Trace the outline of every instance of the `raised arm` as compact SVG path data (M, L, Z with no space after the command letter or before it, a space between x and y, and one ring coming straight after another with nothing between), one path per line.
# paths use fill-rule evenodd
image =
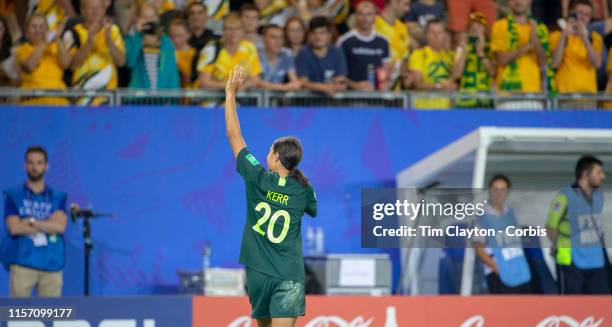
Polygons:
M234 154L237 158L239 152L247 146L242 136L239 121L236 110L236 103L235 94L244 81L244 73L241 66L237 66L230 71L230 75L225 90L226 94L225 109L226 133L231 145Z

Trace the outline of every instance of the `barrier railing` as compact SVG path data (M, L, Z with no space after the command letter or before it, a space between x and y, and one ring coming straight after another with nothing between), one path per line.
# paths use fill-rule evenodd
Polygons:
M544 93L499 94L501 93L483 92L410 92L410 108L417 109L448 109L452 108L479 109L512 110L537 110L554 109L548 95Z
M120 89L115 91L117 105L140 105L173 105L213 107L221 106L225 99L225 93L221 91L201 90L149 90L127 89ZM237 95L237 101L240 105L247 106L255 106L262 107L266 105L264 101L264 92L250 91L248 92L239 92Z
M21 105L42 105L49 106L55 105L59 106L72 105L88 106L89 105L109 105L113 106L119 104L115 100L116 91L104 90L76 90L46 89L33 89L11 88L0 88L0 103L4 104Z
M406 92L370 92L348 91L346 92L340 92L331 96L310 92L290 92L286 93L276 92L264 92L265 101L266 107L281 107L285 106L302 107L326 107L330 106L337 107L371 107L394 108L409 108L410 100L410 95Z
M556 109L560 110L569 109L601 109L608 110L612 109L612 93L587 94L581 93L573 93L571 94L558 94L552 101L552 106Z
M552 110L575 109L612 109L612 93L582 94L559 94L553 97L543 93L501 94L497 93L433 92L415 92L411 91L393 92L364 92L354 91L340 92L332 96L306 91L282 93L256 90L237 93L237 99L240 105L246 106L269 107L370 107L405 109L446 109L455 108L509 110ZM198 90L153 90L123 89L98 91L88 90L62 90L40 89L0 88L0 103L14 105L76 105L87 106L94 105L131 106L156 105L216 107L221 106L225 98L224 91Z

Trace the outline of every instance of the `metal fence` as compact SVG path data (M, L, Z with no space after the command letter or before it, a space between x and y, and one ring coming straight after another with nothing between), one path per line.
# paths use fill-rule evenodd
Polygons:
M340 92L331 96L306 91L285 93L264 91L250 91L237 93L237 102L243 106L270 107L324 107L412 109L451 109L527 110L602 109L612 109L612 93L582 94L559 94L554 96L534 93L517 94L442 92L362 92L354 91ZM0 88L0 103L12 105L66 105L89 106L101 105L118 106L184 106L221 107L226 97L223 91L199 90L150 90L124 89L97 91L83 90L64 90Z
M27 105L62 106L73 105L82 106L109 105L113 106L119 104L115 101L116 97L116 91L110 91L104 90L100 91L86 90L68 90L36 89L6 88L0 88L0 103L14 105Z

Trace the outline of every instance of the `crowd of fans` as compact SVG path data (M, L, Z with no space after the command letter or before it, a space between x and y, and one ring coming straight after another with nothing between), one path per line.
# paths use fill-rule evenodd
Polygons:
M571 92L588 93L612 89L606 85L606 71L612 71L612 60L608 60L612 27L606 0L506 0L358 0L256 0L252 3L241 3L238 11L231 11L229 0L82 0L38 0L20 1L0 0L0 83L4 86L59 89L70 88L92 90L126 87L144 89L223 89L231 67L242 65L249 78L242 88L281 91L309 90L331 95L349 89L362 91L385 90L458 91L471 92L496 90L507 93ZM417 107L448 107L449 100L417 99ZM488 106L485 100L466 97L456 101L459 106Z

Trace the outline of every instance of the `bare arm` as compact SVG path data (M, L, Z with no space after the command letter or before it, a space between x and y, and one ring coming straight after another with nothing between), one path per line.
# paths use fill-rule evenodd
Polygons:
M244 80L242 67L236 66L231 72L225 89L226 93L225 110L226 134L230 142L234 155L237 157L239 153L246 145L244 138L242 137L240 125L236 110L236 103L235 94L240 87Z
M605 92L610 93L612 93L612 72L608 72L608 80L606 85Z
M415 90L428 91L438 91L442 90L451 91L456 90L456 83L451 79L439 84L434 84L426 82L423 80L421 72L412 69L411 73L413 77L414 85Z
M581 38L584 44L587 49L589 59L591 63L594 67L595 69L599 69L602 63L601 53L598 53L593 47L593 45L591 41L588 36L588 30L585 34L581 33Z
M374 86L371 82L367 80L361 81L354 81L352 80L347 78L347 84L350 89L365 91L372 91L374 90Z
M8 232L13 236L29 235L33 235L39 232L36 228L32 227L29 223L24 220L20 219L20 217L16 215L11 215L6 218L5 222L7 226Z
M223 90L226 86L225 82L224 81L220 81L213 78L211 73L200 73L199 76L199 81L200 87L207 89L219 90Z
M122 67L125 63L125 53L117 46L112 38L112 24L108 21L107 21L104 28L105 38L106 44L108 48L114 63L118 67Z
M537 60L540 67L542 67L546 65L547 63L547 57L546 52L540 43L538 43L534 48L536 55Z
M559 233L557 229L554 229L547 226L546 228L547 234L548 237L551 242L551 254L553 257L556 256L557 241L558 239Z
M413 77L414 87L416 90L427 91L434 90L438 90L441 88L440 87L434 84L428 83L423 80L421 72L413 70L410 71Z
M488 267L494 271L495 273L499 273L497 265L490 255L485 252L483 244L479 242L475 242L475 251L480 260Z
M465 46L462 46L457 48L453 66L453 73L452 75L454 80L460 79L463 74L467 58L467 51Z
M487 57L489 56L484 56L481 60L485 67L485 68L491 77L495 77L497 73L496 68L496 64L494 59Z
M312 82L306 77L302 77L301 82L305 89L306 89L317 92L322 92L328 94L333 93L333 88L332 83L326 83Z
M58 54L60 65L62 69L68 69L70 66L71 62L71 58L67 49L62 39L58 37L56 40L58 50Z
M44 52L46 44L42 43L37 45L31 55L27 57L25 61L19 65L21 66L21 67L25 72L30 73L35 70L38 65L41 58Z
M528 52L532 49L532 47L531 43L528 43L515 50L504 52L501 51L496 53L496 59L500 66L505 66Z
M260 79L258 88L259 87L265 90L281 92L299 91L302 87L302 84L295 73L296 72L288 72L286 77L290 80L286 83L271 83Z
M570 0L559 0L561 1L562 17L568 17L569 15L569 6Z
M540 67L544 67L547 63L547 55L545 50L539 37L537 32L538 24L534 20L530 20L531 26L531 38L530 42L532 45L535 52L538 63Z
M284 83L272 83L262 80L259 81L259 85L258 87L269 90L283 92L296 91L301 90L302 84L294 71L288 71L287 74L288 82Z
M294 91L298 91L302 88L302 84L295 71L291 70L293 71L288 71L287 74L288 82L287 82L283 84L273 84L275 88L281 88L274 91L281 91L285 92ZM261 83L267 83L262 80ZM264 86L260 86L264 88L266 87ZM271 90L275 90L273 89L268 89Z
M90 34L90 36L85 44L78 48L78 49L72 58L72 69L76 69L77 68L83 63L93 47L93 40L91 36Z
M42 220L36 220L33 224L34 228L42 232L51 234L55 233L62 234L64 233L66 227L67 219L66 214L61 210L56 210L48 219Z
M553 54L553 68L556 69L561 65L563 58L566 44L568 35L567 32L563 32L561 37Z

